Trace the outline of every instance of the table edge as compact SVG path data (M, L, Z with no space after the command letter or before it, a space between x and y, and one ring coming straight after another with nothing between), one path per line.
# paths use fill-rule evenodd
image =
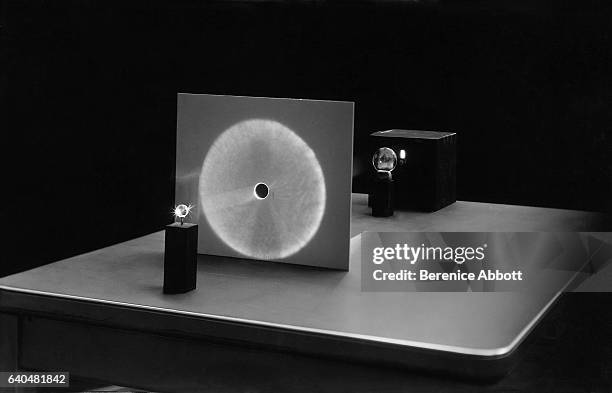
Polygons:
M481 358L495 359L506 357L513 353L555 303L563 291L557 292L509 344L502 347L488 348L473 348L423 342L370 335L284 324L227 316L183 310L111 300L64 294L0 285L0 293L4 291L72 300L117 306L140 310L166 313L226 322L236 323L244 325L255 325L259 327L279 329L286 331L313 334L320 336L332 336L338 338L352 339L375 344L384 344L413 349L420 349L459 355L466 355ZM4 306L0 295L0 309Z

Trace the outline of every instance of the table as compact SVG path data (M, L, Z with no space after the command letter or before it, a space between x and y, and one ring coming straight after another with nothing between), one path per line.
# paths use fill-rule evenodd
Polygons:
M126 386L133 386L162 391L365 391L379 390L400 391L417 386L422 390L441 391L455 386L459 382L440 377L433 378L404 369L377 364L377 359L388 360L385 346L367 344L353 336L322 340L305 332L288 333L276 324L254 326L245 322L248 318L218 320L196 312L205 306L208 313L223 314L224 307L232 306L242 316L265 315L268 321L316 315L322 294L299 290L305 279L321 283L317 290L333 296L347 282L345 273L271 263L235 260L232 264L209 258L199 264L199 285L205 288L234 283L237 276L243 275L245 282L236 293L226 289L218 299L210 291L205 298L198 298L198 291L170 297L161 294L163 255L162 233L158 232L132 241L0 279L0 370L69 370L71 374ZM351 233L357 235L365 230L472 231L564 230L587 231L602 229L606 222L596 213L467 202L458 202L435 213L399 212L390 219L374 219L368 212L366 196L354 194ZM273 303L278 290L292 285L296 290L282 292L300 300L300 308L283 308L283 302ZM529 381L540 381L540 377L513 381L521 372L516 371L496 385L512 382L532 386ZM248 282L258 280L257 276L280 279L266 290ZM358 324L376 330L383 326L362 319ZM328 323L346 319L349 327L353 316L349 313L339 320L328 314ZM584 295L601 297L600 304L610 304L608 296ZM459 384L469 392L473 382Z

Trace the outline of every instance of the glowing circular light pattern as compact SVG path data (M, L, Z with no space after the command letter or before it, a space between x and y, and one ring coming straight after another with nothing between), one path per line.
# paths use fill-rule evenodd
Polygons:
M175 207L173 211L173 212L175 216L176 217L180 219L180 224L183 225L184 221L184 219L191 211L193 207L192 205L188 205L180 204L176 206Z
M397 157L395 152L391 149L386 147L382 147L375 152L372 158L372 163L375 169L381 171L391 171L396 168L397 161Z
M192 207L191 206L187 206L183 204L180 204L176 206L174 210L174 215L177 217L181 218L185 218L189 213Z
M215 140L205 157L199 181L199 190L203 213L212 229L223 242L237 252L247 257L259 259L283 259L296 253L310 241L319 228L325 208L326 194L324 175L314 152L294 131L273 120L252 119L237 123L226 130Z

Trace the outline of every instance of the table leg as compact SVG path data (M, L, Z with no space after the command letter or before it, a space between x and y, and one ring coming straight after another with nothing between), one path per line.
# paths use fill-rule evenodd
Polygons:
M0 371L16 371L18 366L18 337L19 321L18 316L4 313L0 313Z
M0 313L0 371L7 372L18 371L19 337L19 317L15 315L3 313ZM0 391L5 392L23 392L23 389L0 388Z

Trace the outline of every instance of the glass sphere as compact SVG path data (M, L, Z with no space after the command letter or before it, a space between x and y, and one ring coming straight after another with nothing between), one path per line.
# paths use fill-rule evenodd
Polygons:
M372 158L372 163L375 169L381 171L392 171L396 167L397 163L397 157L395 152L391 149L386 147L382 147L377 150L374 154Z
M176 205L174 213L175 215L176 216L180 218L185 218L189 213L190 208L187 206L183 204L181 204L177 206Z

